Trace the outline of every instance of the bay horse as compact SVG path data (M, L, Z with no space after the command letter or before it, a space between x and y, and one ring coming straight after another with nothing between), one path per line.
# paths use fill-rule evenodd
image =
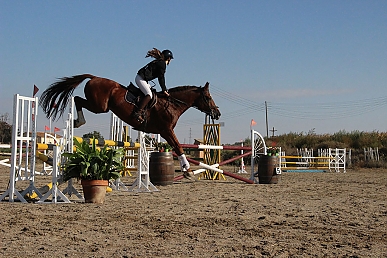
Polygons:
M39 103L47 117L55 119L62 116L75 89L80 84L86 79L90 79L86 84L84 88L85 99L78 96L74 96L74 100L77 112L77 119L73 121L75 129L86 123L82 109L84 108L95 114L106 113L110 110L122 120L136 129L144 132L158 134L166 140L178 156L183 173L186 178L192 179L193 175L183 150L174 132L174 129L179 118L189 107L194 107L208 115L213 119L217 120L221 115L210 94L209 89L209 83L207 82L204 87L192 86L181 86L169 89L169 97L160 92L156 93L157 97L157 101L155 105L146 111L146 115L147 119L142 124L138 122L132 114L136 107L131 103L125 101L126 87L112 80L95 76L90 74L83 74L70 77L63 77L49 86L42 94Z

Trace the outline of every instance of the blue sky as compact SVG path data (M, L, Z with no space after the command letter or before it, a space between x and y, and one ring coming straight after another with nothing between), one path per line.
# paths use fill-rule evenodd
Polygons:
M8 113L12 115L12 102L14 93L31 96L34 83L40 90L39 94L59 77L88 73L112 79L122 84L133 81L138 69L151 60L144 58L147 51L153 47L172 50L175 58L167 68L166 78L167 88L182 85L204 85L208 80L212 95L222 114L221 143L233 143L249 136L250 122L252 118L258 123L253 128L266 136L265 105L267 101L269 129L275 128L277 134L296 132L334 133L340 130L353 131L386 131L387 77L387 1L247 1L161 1L71 1L0 1L0 114ZM180 142L192 142L194 138L202 138L202 126L205 115L193 108L181 117L175 130ZM85 111L87 124L76 131L80 135L96 130L108 138L110 115L95 115ZM40 111L39 116L39 130L49 123ZM64 118L55 122L52 126L63 127ZM74 93L83 97L83 84Z

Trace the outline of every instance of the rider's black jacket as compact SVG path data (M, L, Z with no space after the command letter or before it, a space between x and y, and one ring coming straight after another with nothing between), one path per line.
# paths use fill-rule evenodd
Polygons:
M164 60L160 59L156 60L154 60L149 63L138 71L138 75L139 75L146 81L150 81L158 77L158 81L163 91L167 91L167 89L165 83L165 77L164 75L166 71L166 64Z

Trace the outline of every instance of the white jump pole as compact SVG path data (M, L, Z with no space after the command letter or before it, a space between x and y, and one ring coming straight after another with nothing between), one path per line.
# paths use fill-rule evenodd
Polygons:
M245 173L247 173L245 169L245 166L243 156L241 159L241 163L240 168L238 172L239 173L247 174ZM243 148L241 151L241 155L244 153ZM243 141L241 141L241 147L243 147Z
M74 97L72 97L71 102L71 104L69 108L68 119L66 122L66 127L63 131L63 142L64 148L63 152L64 151L72 154L74 145L73 146L74 130L74 110L75 108ZM74 194L76 196L82 201L84 200L83 196L76 190L73 184L73 179L69 179L67 185L67 186L63 191L63 193L68 195L71 196Z
M255 169L256 159L261 155L267 155L267 149L263 136L258 132L254 130L251 130L251 142L252 146L251 163L251 171L250 180L254 181L255 183L259 182L255 176Z
M53 151L53 164L52 169L53 167L52 174L52 185L51 189L36 203L42 204L43 203L53 203L55 204L60 202L63 203L71 203L69 199L62 193L58 187L58 179L60 176L60 171L61 153L60 146L56 145L55 144ZM52 202L45 202L51 194L52 198Z
M129 191L142 192L149 192L160 191L150 182L149 173L149 153L146 147L145 133L140 131L138 131L138 139L140 143L140 147L138 153L137 175L137 179L135 181L129 189Z
M115 141L127 141L127 139L123 139L124 131L124 123L118 116L113 113L111 113L110 134L110 139L114 140ZM109 182L109 186L114 190L123 190L127 191L129 190L126 186L121 180L122 179L118 178L113 182ZM134 156L134 150L126 150L125 152L125 156ZM127 160L123 160L124 163ZM132 162L132 160L129 161Z
M38 97L25 97L15 93L14 98L12 137L11 163L10 174L10 181L8 189L0 197L0 201L9 195L9 202L15 202L15 197L22 202L27 202L23 196L28 193L32 194L34 190L39 197L43 197L34 184L35 179L36 141L37 113L38 101ZM16 181L29 181L30 183L27 189L26 189L20 194L15 188Z

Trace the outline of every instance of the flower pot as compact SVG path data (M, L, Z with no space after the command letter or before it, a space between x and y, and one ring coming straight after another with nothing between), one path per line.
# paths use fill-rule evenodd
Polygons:
M81 183L83 188L83 192L85 200L85 203L97 203L101 204L103 203L105 199L106 191L109 181L107 180L81 180Z

